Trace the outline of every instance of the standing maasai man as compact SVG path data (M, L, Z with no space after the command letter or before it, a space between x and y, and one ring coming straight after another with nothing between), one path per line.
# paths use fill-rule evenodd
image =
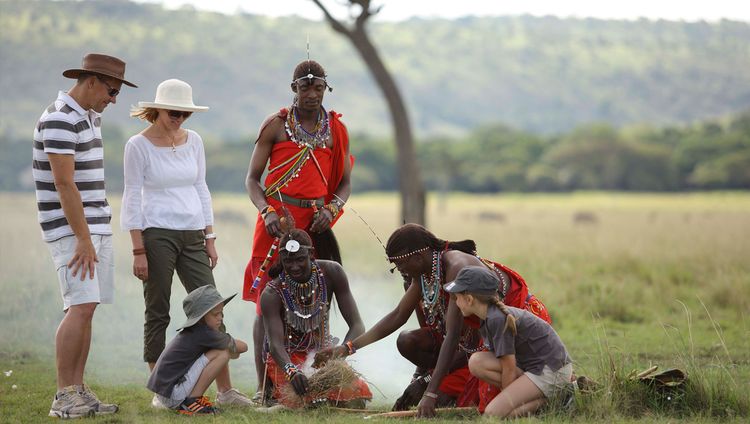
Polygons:
M334 294L342 316L349 326L343 345L349 354L354 352L350 341L364 332L364 326L349 287L347 278L342 267L334 261L314 260L312 241L308 234L298 229L293 229L280 239L279 262L269 272L276 277L268 283L261 296L260 303L270 353L267 358L267 372L274 385L273 398L289 403L281 395L281 388L286 384L291 384L297 395L304 396L309 390L307 378L300 369L310 352L331 346L333 341L329 331L329 310ZM364 401L372 399L372 394L364 381L358 377L351 385L333 388L321 398L305 400L309 402L325 400L336 406L353 406L364 407Z
M350 155L347 130L335 111L327 112L322 105L325 90L330 90L323 67L315 61L307 60L300 63L294 70L291 88L295 94L292 106L271 115L263 122L250 161L246 184L250 198L259 211L254 233L252 256L246 268L244 280L243 299L256 302L268 279L264 267L274 261L281 231L280 213L283 208L290 213L296 226L310 232L319 258L341 262L337 244L331 230L351 192L350 179L352 160ZM263 326L260 308L258 304L253 337L256 368L259 384L264 381L262 352ZM269 171L263 185L260 180L266 167ZM260 386L255 401L261 391Z
M485 266L496 274L499 282L498 294L505 304L530 311L549 323L550 317L544 305L530 293L524 280L518 273L503 265L477 257L474 240L450 241L440 239L424 227L416 224L407 224L394 231L385 247L388 259L411 284L394 310L387 314L369 330L352 341L351 350L341 346L325 350L316 355L316 363L324 363L328 358L345 356L356 350L392 334L404 324L415 310L423 315L426 326L415 330L402 332L396 341L400 354L416 365L417 369L411 383L393 407L398 411L418 404L418 416L434 416L436 406L442 406L449 402L455 402L457 406L479 405L480 411L498 393L497 389L471 376L468 366L468 356L482 349L479 333L479 319L475 316L464 319L454 301L443 288L444 284L455 279L459 271L468 266Z

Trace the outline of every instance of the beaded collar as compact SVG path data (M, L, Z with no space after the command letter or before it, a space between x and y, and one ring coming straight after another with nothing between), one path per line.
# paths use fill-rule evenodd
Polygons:
M317 148L325 148L330 136L330 130L328 114L321 106L316 124L312 132L308 132L301 124L299 119L296 105L291 106L284 125L286 133L290 140L302 147Z
M327 287L322 271L313 260L311 276L307 281L299 283L283 272L279 278L279 285L274 287L282 298L285 310L285 344L288 352L301 351L307 351L313 348L319 348L328 344L330 336L329 331Z

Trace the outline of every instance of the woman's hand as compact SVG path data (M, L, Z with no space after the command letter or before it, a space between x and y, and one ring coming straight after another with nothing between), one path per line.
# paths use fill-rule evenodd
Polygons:
M326 208L320 208L314 215L312 224L310 228L311 232L318 233L322 232L330 228L333 220L333 215L331 211Z
M140 280L145 282L148 278L148 267L147 256L144 254L134 255L133 266L133 274Z
M209 264L211 269L214 269L217 264L218 260L218 256L215 245L215 239L208 239L205 241L206 245L206 251L209 258Z

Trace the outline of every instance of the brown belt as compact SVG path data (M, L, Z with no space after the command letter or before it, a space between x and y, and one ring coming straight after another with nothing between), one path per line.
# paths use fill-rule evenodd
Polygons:
M273 195L268 197L271 197L277 199L280 197L280 202L303 208L311 208L315 207L320 208L324 206L324 197L313 199L300 199L289 196L279 192L278 192Z

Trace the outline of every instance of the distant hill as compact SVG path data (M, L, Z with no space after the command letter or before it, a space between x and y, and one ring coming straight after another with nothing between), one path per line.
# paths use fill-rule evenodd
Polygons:
M636 22L525 17L410 20L405 22L370 24L371 35L404 93L418 138L464 134L479 125L500 122L530 132L549 134L567 131L582 123L604 121L616 126L644 122L656 125L682 123L732 113L750 107L750 24L744 22L692 23L641 20ZM58 89L67 89L72 83L59 75L64 68L77 66L84 52L99 51L121 56L128 61L128 78L140 84L140 89L126 89L106 114L106 121L132 132L143 125L127 116L128 107L140 100L152 100L157 83L173 76L192 83L197 103L211 106L211 111L191 119L190 125L210 138L231 141L252 139L263 117L291 102L289 83L294 65L305 57L305 38L310 34L311 56L326 66L334 89L325 104L343 113L351 132L390 135L390 125L382 98L356 52L324 23L297 18L272 18L250 15L231 16L188 9L168 11L158 6L118 0L98 1L54 1L14 0L0 2L0 134L29 136L42 109L52 101Z

